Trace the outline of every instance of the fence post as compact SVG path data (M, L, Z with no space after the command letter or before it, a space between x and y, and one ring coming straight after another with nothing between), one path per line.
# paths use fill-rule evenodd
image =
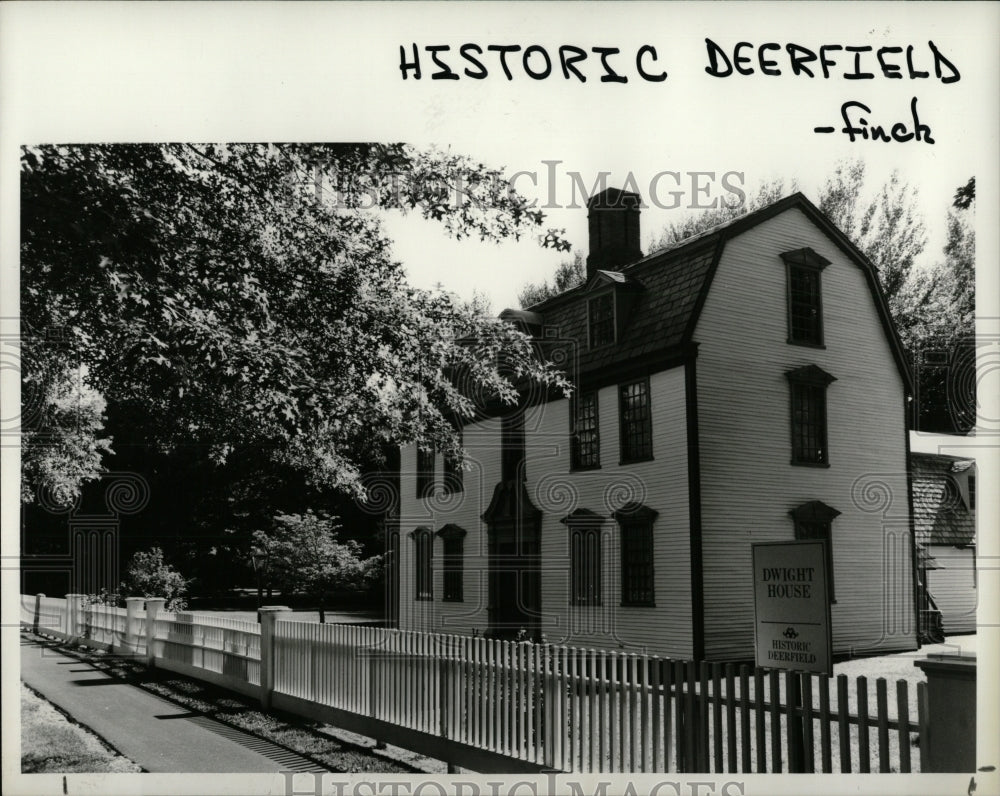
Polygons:
M125 597L126 607L126 616L124 646L127 654L132 655L136 652L138 645L137 635L135 631L135 623L139 611L142 607L145 601L145 597Z
M260 697L261 705L264 710L269 710L271 706L275 680L275 650L274 637L276 621L284 615L292 611L288 606L262 606L260 610L261 624L260 651Z
M43 593L37 593L35 599L35 605L33 617L32 628L33 632L37 634L39 631L39 624L41 609L41 601L47 596Z
M803 741L803 719L799 712L802 708L801 684L800 677L811 677L809 673L801 674L796 671L788 671L786 675L787 726L788 752L787 756L789 773L801 773L805 772ZM813 752L811 748L806 752L811 756Z
M67 594L65 597L66 606L65 627L64 629L69 641L75 641L80 634L80 615L85 595L81 594Z
M544 712L544 723L543 744L544 764L548 770L555 770L555 736L557 729L561 725L556 714L555 706L556 702L556 685L552 647L547 642L542 648L542 677Z
M155 650L156 622L160 611L164 606L166 602L165 598L154 597L146 599L146 649L147 665L154 668L156 659Z

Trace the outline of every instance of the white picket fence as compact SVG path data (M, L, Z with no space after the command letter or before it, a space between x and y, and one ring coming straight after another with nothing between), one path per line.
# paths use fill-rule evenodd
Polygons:
M151 665L199 678L260 699L265 708L278 708L349 729L480 771L694 772L871 771L911 771L911 733L917 730L916 714L924 719L924 683L913 696L905 680L898 680L892 695L884 678L873 681L875 715L869 715L869 683L863 676L853 680L740 666L685 662L610 650L588 649L366 627L289 621L288 608L264 609L261 624L210 615L162 612L162 600L130 598L126 609L95 605L83 607L78 595L62 599L22 596L22 622L47 634L146 658Z

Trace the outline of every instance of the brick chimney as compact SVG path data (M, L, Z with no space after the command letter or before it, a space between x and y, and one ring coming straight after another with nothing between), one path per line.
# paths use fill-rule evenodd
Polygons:
M640 198L638 194L624 191L616 188L609 188L591 197L588 202L589 252L587 259L587 276L589 280L598 269L615 270L642 257L640 243L639 210Z

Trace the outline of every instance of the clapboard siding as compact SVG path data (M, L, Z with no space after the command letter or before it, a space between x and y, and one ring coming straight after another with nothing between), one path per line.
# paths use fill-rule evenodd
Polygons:
M834 651L840 653L878 649L912 649L916 647L911 584L910 509L906 486L904 388L862 272L796 208L757 225L726 244L693 337L699 346L697 373L702 503L706 656L712 660L752 656L753 610L750 555L752 542L794 540L794 527L788 511L807 500L820 500L843 513L832 523L836 602L832 609ZM838 379L827 388L829 469L791 466L789 391L785 371L808 364L817 365ZM786 275L780 253L808 246L832 262L822 273L825 350L787 344Z
M494 488L500 477L500 427L498 421L488 420L466 426L463 432L463 443L467 453L468 470L463 473L464 491L451 495L439 494L431 499L417 500L415 496L416 448L410 445L401 450L400 553L399 584L400 615L399 624L400 629L466 634L485 631L488 626L487 603L487 580L488 552L486 528L480 517L489 504ZM442 540L435 535L433 545L433 601L415 601L414 540L408 536L415 527L426 526L435 532L448 523L454 523L467 531L464 543L463 602L443 602ZM441 483L443 471L443 456L437 455L435 462L436 482Z
M967 633L976 633L977 588L974 547L961 548L948 545L931 545L927 549L937 568L927 571L927 587L942 615L943 629L946 634Z
M542 631L549 642L620 648L685 657L692 654L689 519L684 370L682 366L650 376L654 460L619 467L618 388L609 386L599 392L601 470L569 472L569 400L553 401L531 409L526 417L526 483L530 498L542 512ZM487 631L488 554L486 525L480 519L500 478L499 425L493 421L466 426L463 439L472 470L466 471L463 495L426 500L415 500L415 448L401 450L400 589L400 628L411 630L429 630L464 634ZM654 525L655 607L624 607L620 605L620 553L618 529L611 512L634 499L660 512ZM434 539L434 601L414 600L414 541L408 535L415 527L426 526L435 531L450 522L465 528L464 603L442 602L442 542ZM569 606L569 531L560 520L576 508L586 508L607 517L602 538L602 607ZM442 464L440 455L435 464L439 479Z
M653 461L620 466L617 386L610 386L598 391L601 470L569 472L569 400L554 401L534 410L542 415L538 433L529 435L527 443L527 491L542 513L542 592L543 630L549 642L602 647L623 647L630 650L686 657L692 655L689 516L684 368L680 367L650 375L653 446ZM620 536L611 513L629 501L638 501L659 512L653 527L655 607L620 606ZM578 507L609 517L602 528L602 606L570 606L570 581L569 532L561 519Z

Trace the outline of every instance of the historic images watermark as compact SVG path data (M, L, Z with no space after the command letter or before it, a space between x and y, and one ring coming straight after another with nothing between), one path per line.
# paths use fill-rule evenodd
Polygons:
M495 775L478 779L430 778L403 780L399 779L346 781L333 774L285 772L285 796L450 796L534 796L563 793L573 796L609 796L614 793L623 796L731 796L744 796L746 789L745 782L740 780L729 781L665 779L650 782L648 777L639 782L628 777L572 779L561 773L547 772L540 776L498 779Z
M368 174L330 170L315 178L313 185L319 187L323 200L335 206L348 205L354 208L367 209L399 205L403 196L419 196L421 204L454 207L470 206L478 210L491 210L497 196L503 197L514 206L527 210L586 209L588 199L608 189L613 172L603 171L586 175L579 171L561 169L562 159L544 159L536 166L509 172L493 171L474 181L458 168L455 172L420 176L409 173L380 172ZM653 207L663 210L707 210L725 207L733 209L744 206L747 200L745 171L712 169L698 170L663 169L651 174L628 172L624 177L613 179L615 188L641 196L640 210Z

